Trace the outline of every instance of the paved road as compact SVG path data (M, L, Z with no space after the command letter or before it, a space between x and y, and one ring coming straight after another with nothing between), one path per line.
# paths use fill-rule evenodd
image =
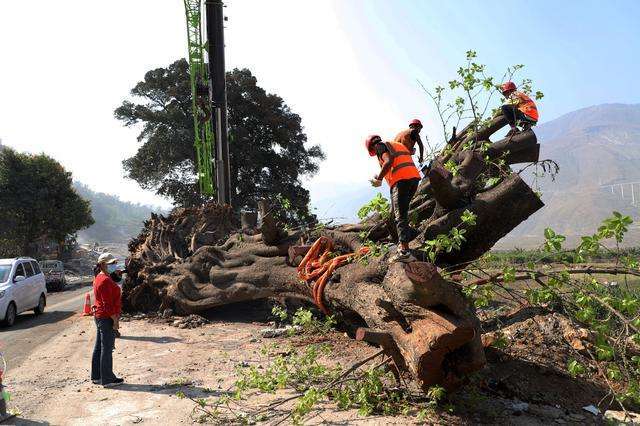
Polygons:
M4 354L9 369L15 368L21 364L27 356L41 344L66 329L73 321L78 319L84 302L85 293L91 290L91 281L87 279L70 285L63 292L53 292L48 294L47 306L43 315L37 316L31 311L19 314L13 327L9 328L0 326L0 349Z

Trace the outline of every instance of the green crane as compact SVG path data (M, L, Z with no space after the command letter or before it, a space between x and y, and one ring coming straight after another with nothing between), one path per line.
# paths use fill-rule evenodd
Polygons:
M204 58L206 47L203 42L202 29L202 11L201 0L184 0L186 15L188 42L188 54L190 69L190 80L192 95L192 108L194 121L196 161L200 192L204 195L214 195L214 159L213 155L214 139L211 116L211 104L209 96L209 77Z

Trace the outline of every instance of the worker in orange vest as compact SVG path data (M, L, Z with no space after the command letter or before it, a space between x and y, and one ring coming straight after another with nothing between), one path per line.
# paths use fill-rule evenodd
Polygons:
M381 169L379 173L370 181L373 187L380 187L384 177L390 188L392 217L394 218L399 242L398 253L392 257L391 261L408 261L412 258L408 244L412 237L412 230L409 224L408 216L410 203L417 189L420 179L420 174L412 159L411 151L403 143L393 142L383 142L379 135L371 135L365 141L365 145L370 156L377 156Z
M527 130L537 123L539 116L535 102L527 95L517 90L516 86L513 82L509 81L500 86L501 91L507 102L501 107L503 115L506 117L511 128L508 135L512 135L518 132L516 124L519 121L523 123L523 128Z
M415 145L417 142L419 149L419 163L422 164L424 160L424 147L422 141L420 137L420 131L422 130L423 126L420 120L416 119L412 119L409 124L409 129L404 130L398 133L392 142L401 143L413 154L415 153Z

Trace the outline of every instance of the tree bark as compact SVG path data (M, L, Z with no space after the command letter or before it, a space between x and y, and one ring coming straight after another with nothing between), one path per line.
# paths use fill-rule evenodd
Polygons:
M531 130L483 147L490 136L506 124L504 117L498 116L475 135L470 125L452 140L447 154L439 157L419 187L411 206L410 218L419 231L410 246L418 260L407 263L388 263L389 253L373 254L340 267L324 289L323 304L344 323L357 329L356 338L381 346L395 361L398 368L407 372L425 388L439 383L452 390L469 374L485 365L478 318L457 283L443 279L437 267L463 264L479 257L516 226L544 205L520 177L497 160L510 164L521 161L536 161L539 147ZM393 222L378 215L359 224L342 225L309 232L285 232L265 203L259 203L261 226L256 235L238 229L230 208L209 204L194 209L178 209L167 217L152 215L141 234L130 243L129 271L124 287L124 309L130 311L152 311L170 308L181 314L200 312L228 304L273 297L292 297L313 301L312 285L299 279L296 267L318 237L328 237L334 242L338 254L358 252L366 241L391 242L395 235ZM434 264L427 262L420 248L427 242L454 229L465 229L465 238L459 250L437 254ZM476 215L475 226L463 225L461 218L466 209ZM493 176L500 181L488 189L486 183Z
M340 279L326 286L324 296L326 306L345 321L388 335L390 339L381 346L394 357L399 366L408 370L425 389L438 383L451 389L458 385L466 373L481 367L485 362L480 339L479 324L472 307L462 294L458 284L444 280L433 265L421 262L388 264L386 257L374 258L365 263L353 262L339 269ZM129 272L124 291L125 309L130 310L163 310L169 308L180 314L200 312L227 304L272 297L294 297L312 301L311 285L299 280L295 269L287 259L290 252L300 240L300 234L290 234L277 245L265 245L261 235L241 238L241 234L233 234L221 245L201 247L181 260L168 259L150 265L143 261L150 247L157 243L150 232L145 240L134 246L128 267ZM342 251L350 252L361 246L356 234L327 228L321 234L332 239ZM166 232L164 238L173 239ZM459 361L449 363L450 358Z
M468 210L477 216L475 226L463 227L467 231L465 235L466 240L459 251L444 253L438 256L437 264L451 266L449 265L461 264L477 259L485 253L500 239L535 212L544 206L541 200L517 174L512 174L498 185L492 189L477 195L473 201L462 207L449 211L437 219L424 224L421 235L421 241L433 239L442 234L446 234L452 229L462 223L461 217L464 211Z

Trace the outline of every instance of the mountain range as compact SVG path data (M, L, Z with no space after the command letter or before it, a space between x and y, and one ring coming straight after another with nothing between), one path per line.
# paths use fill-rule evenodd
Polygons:
M151 212L163 212L156 208L150 206L126 202L113 195L93 191L85 185L76 181L74 187L80 196L90 201L93 217L95 221L94 225L78 232L78 241L83 242L99 242L126 243L141 231L144 221L149 219Z
M497 248L523 247L528 248L540 243L545 228L549 227L568 237L569 242L576 242L580 236L593 233L602 221L616 210L637 220L640 216L640 105L614 104L604 104L578 110L537 126L534 130L541 145L540 159L553 159L561 168L554 180L547 176L537 179L532 171L523 175L531 186L540 189L545 206L498 243ZM634 223L627 237L627 245L637 245L640 241L640 228Z
M149 218L151 212L166 213L160 209L150 206L126 202L113 195L94 191L80 182L74 180L73 185L78 194L91 203L92 215L95 222L91 227L78 232L78 241L83 242L105 242L122 244L126 243L132 238L138 235L143 226L143 222ZM6 147L0 138L0 151Z
M543 242L544 229L549 227L566 236L569 244L574 244L581 236L593 233L602 221L616 211L629 215L637 221L640 217L640 104L603 104L574 111L551 121L538 125L534 129L541 147L540 159L552 159L560 166L559 172L553 179L549 176L537 176L533 167L522 173L523 178L535 189L541 191L545 206L500 241L495 249L532 248ZM314 206L319 217L336 217L343 221L357 220L355 214L360 207L375 195L376 190L364 183L344 190L329 198L315 200ZM640 227L633 224L625 242L630 245L640 245ZM520 164L513 169L520 170Z

